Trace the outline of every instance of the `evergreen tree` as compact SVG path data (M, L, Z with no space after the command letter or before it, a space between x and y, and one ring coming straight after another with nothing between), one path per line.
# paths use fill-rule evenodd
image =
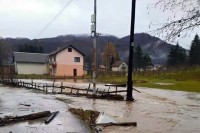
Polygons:
M117 51L116 61L119 61L120 59L119 53Z
M132 48L134 49L133 54L133 67L134 69L138 69L142 68L146 69L147 66L152 65L151 59L149 55L147 54L143 55L143 52L139 44L137 45L139 46Z
M34 47L32 49L32 53L38 53L39 51L36 45L31 46Z
M40 46L39 49L38 53L39 52L40 53L44 53L44 51L43 46Z
M200 40L198 35L195 35L194 40L192 41L189 57L190 65L195 65L200 64Z
M28 46L28 51L25 52L28 52L33 53L34 49L35 48L31 45Z
M29 50L27 43L26 45L25 43L24 50L23 52L28 52Z
M136 48L135 54L136 58L136 65L137 69L140 69L142 66L142 61L143 55L142 50L139 44L138 45Z
M147 54L146 53L143 57L143 61L142 65L145 70L148 66L152 65L152 61L149 55Z
M168 65L170 66L174 66L183 65L186 61L186 53L184 49L180 47L178 43L177 44L177 45L171 48L170 52L168 56Z
M19 52L24 52L24 46L22 45L20 45L19 50Z

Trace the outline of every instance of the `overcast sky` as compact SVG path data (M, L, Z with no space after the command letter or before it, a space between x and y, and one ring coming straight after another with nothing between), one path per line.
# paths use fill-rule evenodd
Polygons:
M42 30L63 8L70 0L0 0L0 37L24 37L32 39L37 38L41 38L54 37L59 35L74 34L90 34L90 26L91 24L90 17L93 12L93 0L73 0L60 16L41 34L39 34ZM118 37L122 37L130 34L130 26L131 0L97 0L98 7L97 12L97 33L109 34L114 35ZM156 27L149 28L150 22L165 22L168 14L163 12L159 10L150 10L146 8L152 4L157 0L137 0L136 19L136 25L135 32L137 33L149 31ZM190 44L191 39L179 39L180 45L188 49Z

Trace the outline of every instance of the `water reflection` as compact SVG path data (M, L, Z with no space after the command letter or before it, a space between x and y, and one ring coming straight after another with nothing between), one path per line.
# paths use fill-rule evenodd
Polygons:
M91 83L92 80L88 79L79 79L76 78L72 79L58 79L54 80L57 82L62 82L75 83Z

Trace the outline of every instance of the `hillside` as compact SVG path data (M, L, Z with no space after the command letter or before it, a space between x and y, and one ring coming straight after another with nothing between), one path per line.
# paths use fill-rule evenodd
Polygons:
M55 50L60 47L70 44L74 45L76 47L84 53L85 53L87 59L92 53L93 41L90 35L63 35L65 36L60 36L52 38L36 39L32 40L25 38L6 38L7 43L11 45L12 49L12 51L19 51L19 48L21 45L28 44L40 46L43 46L44 50L45 53L49 53ZM170 49L172 45L167 43L163 41L158 38L148 35L150 34L142 33L137 33L139 34L135 34L135 44L138 45L139 43L145 53L148 53L151 57L152 59L154 64L165 64L166 62L166 58ZM124 58L128 57L129 40L129 36L124 37L122 38L118 38L114 36L110 35L102 35L98 37L98 54L100 54L105 46L108 42L109 41L113 43L116 47L117 50L122 58Z

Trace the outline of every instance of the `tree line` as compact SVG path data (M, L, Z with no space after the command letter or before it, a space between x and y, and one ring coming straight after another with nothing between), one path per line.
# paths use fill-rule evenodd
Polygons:
M198 35L195 35L195 36L191 44L190 50L188 52L184 49L181 47L180 47L178 43L173 47L171 48L168 56L168 60L167 62L168 66L175 66L188 65L188 64L192 66L195 65L200 65L200 39Z
M152 62L151 58L148 54L144 54L139 44L138 45L134 47L133 58L133 67L135 70L143 68L141 69L147 69L148 66L152 66L153 65ZM102 64L104 65L110 69L111 69L112 64L116 61L117 61L121 60L119 55L116 49L114 44L110 42L105 46L105 48L103 50L102 54L101 52ZM128 60L127 61L128 63Z
M28 44L30 45L26 44L24 45L20 45L19 50L19 52L23 52L36 53L44 53L44 50L42 46L41 45L39 46Z

